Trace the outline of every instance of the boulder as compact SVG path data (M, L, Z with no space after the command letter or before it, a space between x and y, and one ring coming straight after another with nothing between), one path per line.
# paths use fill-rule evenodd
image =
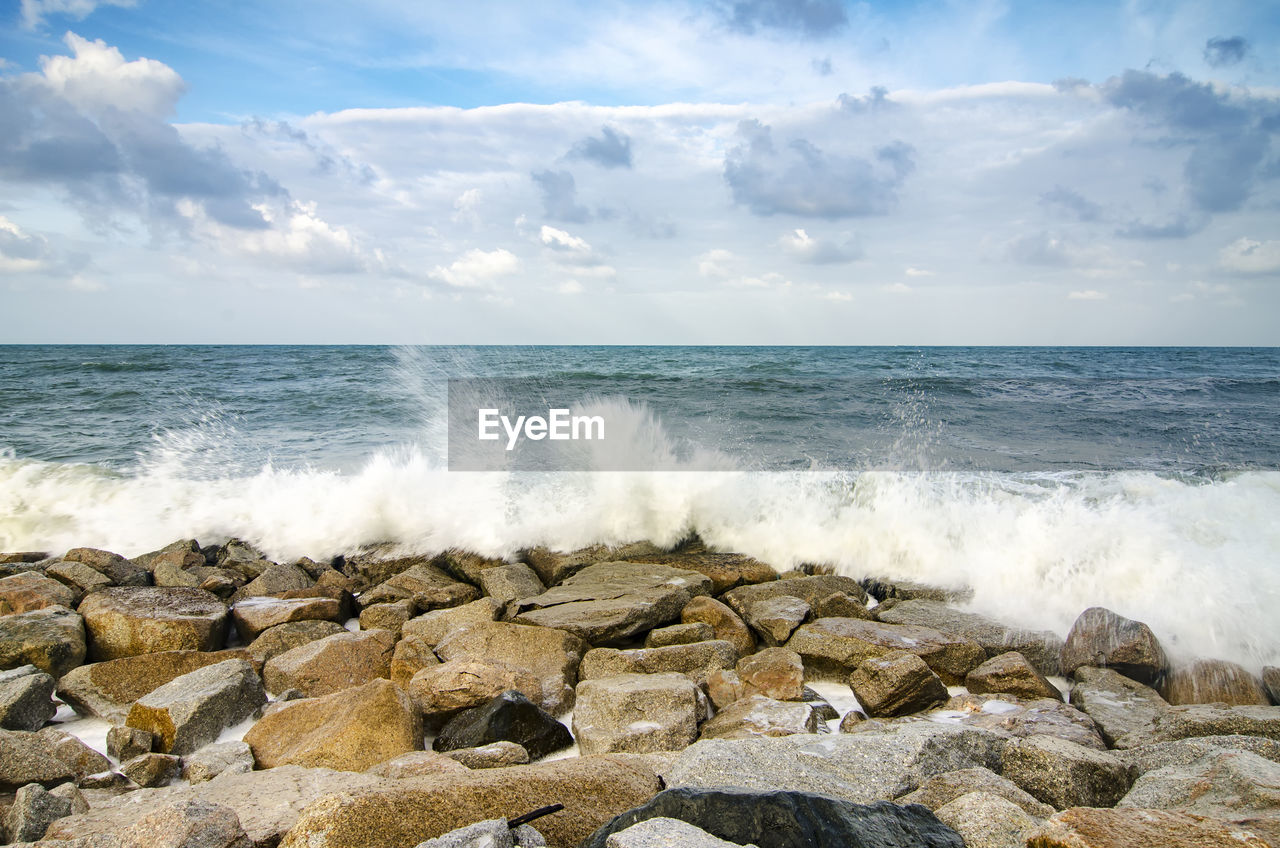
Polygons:
M340 565L341 573L351 581L354 592L364 592L417 565L427 565L438 571L432 564L432 557L419 554L401 555L388 543L372 547L352 556L347 556Z
M413 676L423 669L440 665L440 660L425 641L416 637L409 636L401 639L396 645L392 657L390 679L403 690L408 691Z
M706 623L712 627L715 639L727 641L734 645L740 656L745 656L755 651L756 641L750 629L741 618L726 605L719 601L706 596L699 596L690 600L681 611L681 621L685 623Z
M498 567L508 564L505 559L489 557L461 549L451 548L440 553L431 560L432 564L459 580L477 586L481 585L480 573L489 568Z
M202 783L224 774L238 774L250 772L254 769L255 761L251 747L240 739L207 745L194 753L183 758L183 776L192 784Z
M568 632L504 622L482 622L466 628L452 631L436 645L435 653L444 661L460 660L487 661L498 659L507 666L525 671L537 678L542 692L530 692L516 686L544 709L558 716L572 705L573 687L577 682L580 664L586 647L578 637Z
M741 739L764 736L771 737L817 733L820 726L817 712L807 703L795 701L780 701L760 695L752 695L739 699L725 707L702 726L700 739Z
M1168 766L1142 774L1116 806L1149 809L1165 809L1205 816L1236 824L1266 836L1280 833L1280 764L1246 751L1231 751L1218 749L1189 764Z
M137 756L121 764L119 771L140 787L147 788L166 786L179 778L181 773L181 760L179 756L160 753L145 753Z
M57 713L52 700L55 684L53 677L38 670L34 665L25 665L13 670L0 672L0 729L31 731L37 731Z
M722 840L699 828L674 818L658 817L644 820L609 835L604 844L605 848L668 848L673 845L682 848L740 848L739 844Z
M1168 711L1170 706L1156 691L1113 670L1082 666L1074 672L1075 683L1070 694L1070 703L1087 714L1095 723L1108 746L1121 749L1136 747L1155 740L1153 734L1157 717Z
M234 810L198 799L187 799L163 807L145 816L120 834L121 847L142 846L149 848L254 848L254 842L247 836Z
M458 659L422 669L411 678L407 691L416 708L434 721L462 710L480 706L508 690L520 691L536 703L543 703L543 684L531 672L495 661L486 662Z
M759 694L774 699L788 701L804 701L804 670L801 656L785 648L768 648L755 654L738 659L736 671L745 688L745 694Z
M438 752L477 747L501 741L513 742L523 747L531 758L537 759L573 744L573 737L565 726L518 691L510 690L502 693L486 704L463 711L444 725L433 743L433 749Z
M777 646L785 643L799 626L809 619L811 610L810 605L801 598L784 595L761 599L753 603L743 612L743 618L761 638L767 646Z
M688 644L711 640L717 638L714 629L708 624L704 622L690 622L654 629L646 635L644 647L649 648Z
M692 597L707 594L712 582L700 573L662 566L622 562L602 562L584 568L561 584L533 598L520 599L508 612L516 622L565 630L594 645L616 644L636 637L654 628L674 621Z
M87 566L100 573L117 586L126 587L140 587L149 585L151 581L149 572L144 568L117 554L97 549L83 547L72 549L62 556L62 560L68 562L77 562Z
M1168 672L1169 664L1167 657L1155 636L1146 624L1126 618L1102 607L1086 609L1075 621L1062 647L1061 660L1062 674L1069 675L1082 666L1110 668L1141 683L1154 685Z
M204 558L198 554L189 553L180 555L181 561L185 561L189 557L200 560L185 566L168 555L156 562L152 571L153 585L160 587L188 587L201 588L205 578L195 570L204 568ZM228 596L234 593L234 588Z
M72 801L52 793L36 782L17 789L12 804L4 818L2 834L7 836L6 842L33 842L41 839L52 822L72 814Z
M916 600L926 600L947 603L969 601L974 593L968 586L947 587L921 583L905 579L896 579L884 577L870 577L859 580L861 586L880 603Z
M618 752L640 753L679 750L689 745L696 738L698 727L696 686L685 675L673 673L657 674L625 674L613 677L585 680L578 684L576 704L572 722L573 732L583 755Z
M231 609L232 619L240 639L246 644L252 642L265 631L285 623L314 620L335 623L341 618L342 613L340 600L327 597L311 597L287 599L254 596L241 599Z
M1280 668L1272 666L1267 666L1262 669L1261 677L1263 684L1272 704L1280 705Z
M204 566L207 562L196 539L184 539L169 544L162 548L133 557L132 562L145 569L154 572L161 562L171 562L179 565L184 568L195 566Z
M137 700L129 712L126 725L151 732L154 738L153 750L185 756L216 740L223 730L248 718L266 702L262 681L247 660L233 659L202 668L174 679Z
M961 684L967 673L985 661L986 654L978 644L966 638L951 636L929 628L913 625L898 625L848 618L825 618L800 626L786 646L802 656L807 673L843 679L867 659L896 651L905 651L918 655L948 686Z
M748 613L751 607L763 600L781 597L798 598L811 607L835 593L842 592L865 604L867 595L857 581L851 578L833 575L816 575L741 586L724 593L721 598L735 613L745 620L750 620Z
M507 741L499 741L472 748L464 748L444 752L445 756L450 757L468 768L477 769L503 767L526 764L530 759L529 753L523 746Z
M58 682L58 696L81 714L101 717L116 723L124 723L136 700L177 678L202 668L229 660L250 660L250 653L239 649L212 652L192 651L169 651L143 654L81 666L64 675Z
M55 725L49 725L34 734L46 747L49 752L69 766L77 782L82 782L87 776L110 770L111 764L107 758L87 745L77 737L65 732Z
M110 579L82 563L58 561L47 565L44 570L45 575L58 581L71 590L73 597L73 605L78 605L85 596L114 585Z
M874 846L878 848L965 848L959 836L941 823L928 809L918 806L901 807L888 803L857 804L815 793L795 791L756 791L734 788L683 788L668 788L643 805L619 815L584 841L579 848L606 848L612 835L625 831L642 821L664 818L677 819L735 844L755 844L763 848L808 848L812 846Z
M367 774L396 779L400 779L447 774L466 774L470 771L467 766L441 753L426 750L408 752L377 764L366 770Z
M481 624L492 622L496 619L502 607L490 597L481 599L456 607L434 610L418 616L405 623L401 632L404 637L417 637L433 647L443 641L448 634L454 630Z
M346 631L342 625L333 621L321 620L301 620L279 624L261 632L244 650L255 664L262 665L276 656L294 648Z
M496 818L512 818L555 801L565 805L564 811L539 819L536 826L551 846L575 846L616 814L648 800L661 788L656 774L636 758L591 757L498 769L479 770L467 775L443 775L433 778L421 778L394 788L353 791L323 799L307 809L281 843L280 848L378 848L385 846L413 846L466 825Z
M484 569L479 574L481 586L485 595L504 605L514 600L541 595L546 589L536 574L526 563L513 563Z
M875 617L862 602L845 592L835 592L818 601L811 609L813 618L836 617L860 618L869 620Z
M1138 775L1170 766L1188 766L1207 755L1223 751L1244 751L1280 764L1280 743L1272 739L1240 735L1198 737L1151 744L1116 752L1121 758L1134 767Z
M1042 674L1051 676L1061 674L1060 658L1063 641L1057 634L1047 631L1031 631L1007 625L976 613L961 611L948 606L939 599L914 598L875 608L875 617L882 622L923 626L970 639L981 645L989 658L1013 651L1020 653Z
M231 598L232 603L236 604L247 598L276 595L289 591L310 588L314 583L313 577L297 565L272 563L255 577L235 591Z
M1185 665L1175 666L1161 681L1159 691L1168 703L1174 705L1224 703L1230 706L1247 705L1270 705L1271 701L1260 679L1238 664L1216 659L1200 659Z
M1150 846L1155 848L1266 848L1270 843L1217 820L1176 812L1130 808L1103 809L1087 808L1072 808L1054 815L1028 837L1025 844L1030 848L1131 848L1135 846Z
M660 557L667 552L649 542L638 542L616 546L595 545L569 552L552 551L544 547L529 548L519 551L519 559L531 566L545 586L555 586L587 567L600 563L626 561L649 555Z
M142 754L152 752L154 744L154 736L150 731L123 725L119 725L109 728L106 738L106 749L109 756L120 762L124 762Z
M377 763L422 747L422 730L419 718L407 696L388 680L376 678L366 684L341 690L321 697L286 702L265 714L244 736L260 769L285 765L332 768L351 771L362 771Z
M73 591L58 581L33 572L28 572L0 578L0 616L22 613L53 606L71 607L74 602Z
M13 791L29 783L37 783L49 787L76 777L76 769L57 755L53 741L47 736L29 732L0 730L0 791Z
M1094 722L1086 715L1073 707L1055 699L1024 700L1012 695L976 695L966 694L952 697L935 715L945 720L957 721L968 726L979 727L1011 737L1017 738L1040 735L1053 736L1098 750L1106 750L1107 746Z
M623 674L647 674L675 672L685 674L699 684L705 682L707 676L712 670L734 668L739 656L731 643L713 640L705 642L656 648L625 649L595 648L583 655L578 677L585 680L617 676Z
M429 610L458 606L478 599L480 594L476 587L468 583L458 581L440 569L428 563L418 563L360 595L357 602L362 608L373 604L412 599L421 610Z
M81 617L67 608L56 606L49 606L29 612L0 616L0 669L11 669L31 664L57 679L83 662L86 654L85 632Z
M364 608L359 615L359 625L362 630L377 629L385 629L399 637L402 632L403 625L415 616L417 609L412 598L398 601L375 604Z
M396 640L394 634L384 630L368 631L339 633L296 647L274 657L263 666L263 677L267 690L278 693L290 688L297 689L310 698L329 694L379 678L389 678L391 661Z
M1268 706L1253 706L1189 705L1173 707L1155 717L1149 742L1169 741L1193 737L1227 735L1241 735L1280 739L1280 707Z
M619 558L634 562L663 564L671 567L699 572L712 580L711 592L717 595L739 586L774 581L778 580L778 573L772 566L741 553L701 551L637 554Z
M1044 818L1054 813L1054 808L1039 801L1007 779L986 768L979 767L948 772L928 779L916 790L894 800L899 804L920 804L935 810L971 792L980 792L1000 797L1016 805L1032 817Z
M966 794L938 808L934 813L940 821L960 835L966 848L1024 848L1026 838L1041 824L1041 820L1033 817L1017 805L1000 796L982 791L975 791Z
M536 844L542 846L546 844L539 835L535 842L516 842L516 836L506 818L488 820L457 829L434 839L427 840L419 844L416 848L514 848L518 845Z
M719 710L724 708L747 695L746 686L741 679L736 670L713 670L707 675L706 688L707 694L715 708Z
M1110 807L1115 805L1128 791L1135 777L1131 767L1115 755L1083 746L1057 737L1047 736L1032 736L1007 740L1002 750L1002 774L1037 799L1060 809L1076 806Z
M994 693L1005 693L1032 700L1043 698L1063 700L1062 693L1019 652L1007 652L988 659L965 677L965 687L973 694Z
M177 587L122 587L105 589L88 596L78 608L88 634L89 657L96 662L152 652L178 650L214 651L223 647L226 637L228 612L225 604L215 596L201 589Z
M921 712L947 700L948 694L945 684L917 655L903 651L894 651L883 655L866 659L850 675L849 684L864 712L871 717L891 717Z

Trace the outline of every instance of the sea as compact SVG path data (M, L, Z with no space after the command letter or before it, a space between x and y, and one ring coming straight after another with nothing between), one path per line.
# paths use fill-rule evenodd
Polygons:
M0 550L53 552L86 545L133 556L188 537L206 543L241 537L279 560L328 557L386 541L418 553L460 547L503 557L535 544L561 549L645 539L671 545L695 533L713 548L750 554L783 570L809 563L855 577L882 576L973 590L965 607L1020 626L1066 633L1080 612L1097 604L1148 623L1174 658L1219 657L1256 669L1280 660L1280 348L1259 348L62 346L0 346ZM517 382L568 408L606 412L612 430L598 468L587 453L562 469L460 471L450 458L449 387L461 381L468 386Z

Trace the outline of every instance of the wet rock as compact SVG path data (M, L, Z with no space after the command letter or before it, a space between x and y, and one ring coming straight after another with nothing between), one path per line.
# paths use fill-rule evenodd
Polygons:
M403 624L401 633L405 637L416 637L433 647L443 641L448 634L454 630L492 622L496 619L502 606L491 598L482 598L478 600L457 607L435 610L418 616Z
M285 623L305 621L320 621L337 622L342 614L340 601L326 597L314 597L287 599L268 597L249 597L239 600L231 610L232 619L240 639L245 643L252 642L265 631Z
M1170 765L1141 775L1117 806L1150 809L1166 809L1206 816L1236 824L1264 835L1280 833L1280 764L1248 752L1216 750L1187 765Z
M780 701L760 695L751 695L740 699L725 707L702 726L700 739L741 739L764 736L777 737L798 734L812 734L818 732L820 723L816 712L808 703L793 701Z
M678 624L652 630L647 634L644 645L647 648L689 644L711 640L717 638L714 629L708 624L704 622L693 622L685 624Z
M208 745L183 758L183 776L192 784L202 783L224 774L238 774L252 771L255 763L251 747L245 741L233 740Z
M131 709L126 724L150 732L154 735L154 749L159 752L187 755L216 740L223 730L246 719L267 701L261 681L249 661L234 659L196 670L173 680L137 700Z
M528 692L523 686L505 688L516 688L553 715L561 714L572 705L573 691L586 647L578 637L568 632L504 622L483 622L464 629L452 631L436 645L435 653L444 661L462 660L481 661L500 659L502 664L529 673L537 679L541 691Z
M1269 844L1257 837L1215 820L1183 813L1132 808L1101 809L1087 808L1072 808L1056 814L1027 838L1026 845L1030 848L1131 848L1135 846L1151 846L1161 848L1265 848Z
M618 816L590 836L579 848L606 848L609 838L643 821L664 818L678 819L735 844L755 843L762 848L806 848L810 846L875 846L879 848L965 848L959 836L937 820L931 812L921 806L901 807L889 803L857 804L819 794L796 791L753 791L735 788L669 788L639 807Z
M814 690L805 685L802 689L801 700L811 705L817 714L820 721L828 721L840 719L840 713L826 700Z
M391 680L403 690L408 691L413 676L423 669L440 665L440 660L424 640L410 636L401 639L395 646L391 663Z
M362 771L375 764L409 751L422 749L422 730L420 720L407 696L388 680L375 679L365 684L320 697L288 702L267 713L243 737L252 749L255 760L260 768L294 765Z
M37 782L19 788L4 819L4 832L7 836L7 842L31 842L41 839L52 822L71 814L72 802L50 792Z
M568 729L518 691L508 690L481 706L463 711L444 725L433 743L433 749L438 752L477 747L500 741L514 742L522 746L531 758L537 759L572 745L574 740Z
M499 741L478 747L458 749L444 752L444 756L450 757L468 768L477 769L503 767L526 764L530 759L529 752L521 745L507 741Z
M33 564L49 558L48 552L25 551L27 552L6 552L0 553L0 564L7 565L12 565Z
M1135 776L1130 766L1114 755L1051 736L1033 736L1012 739L1005 743L1001 753L1003 761L1002 774L1037 799L1060 809L1076 806L1112 807L1128 792Z
M1050 698L1063 701L1061 692L1022 655L1016 652L1007 652L987 660L966 675L965 686L973 694L994 693L1005 693L1028 699Z
M1280 668L1272 666L1267 666L1262 668L1261 677L1263 686L1268 695L1272 704L1280 705Z
M276 656L294 648L346 631L342 625L333 621L323 620L301 620L278 624L263 631L244 649L253 662L260 666Z
M940 601L921 598L897 601L885 609L878 607L874 611L877 619L886 623L909 624L927 627L973 640L982 646L988 657L995 657L1013 650L1020 653L1042 674L1052 676L1061 673L1060 657L1063 640L1057 634L1047 631L1031 631L1007 625L979 614L957 610Z
M1075 683L1070 694L1070 703L1087 714L1097 725L1108 746L1121 749L1130 748L1156 741L1153 736L1156 718L1169 710L1169 705L1156 691L1113 670L1082 666L1074 672Z
M204 568L204 561L201 555L195 553L181 554L183 561L189 556L200 561L184 565L168 557L156 563L152 571L153 585L160 587L187 587L200 588L204 582L205 578L194 571L194 568ZM190 566L193 570L188 570Z
M733 668L738 660L737 652L729 642L714 640L705 642L656 648L626 649L598 648L587 651L583 657L579 672L580 679L595 679L625 674L674 672L685 674L698 683L704 682L712 670Z
M38 783L45 786L52 786L77 777L74 768L57 755L49 738L36 733L0 730L0 791L13 791L29 783Z
M0 616L22 613L53 606L69 607L74 603L72 590L59 582L36 573L29 572L0 578Z
M546 589L536 574L526 563L512 563L485 569L480 572L480 583L485 595L504 605L513 600L541 595Z
M869 620L875 618L862 602L845 592L835 592L817 602L812 608L813 618L834 617L860 618Z
M78 605L85 596L114 585L110 579L82 563L59 561L49 564L44 570L45 575L58 581L71 590L73 595L73 604Z
M543 702L543 686L541 680L528 671L495 661L486 662L458 659L422 669L411 678L407 691L417 709L429 717L446 717L458 711L479 706L508 690L520 691L535 702Z
M62 560L68 562L78 562L99 572L117 586L126 587L140 587L149 585L151 581L150 574L146 569L115 553L91 548L75 548L63 555Z
M165 806L141 818L138 822L121 833L121 847L146 846L150 848L253 848L254 843L246 834L234 810L197 799L188 799Z
M679 750L689 745L696 737L698 728L696 687L685 675L673 673L657 674L625 674L613 677L585 680L579 683L572 727L583 755L618 752L640 753Z
M1244 706L1228 707L1217 705L1189 705L1173 707L1155 717L1149 742L1169 741L1193 737L1227 735L1235 734L1280 739L1280 707L1268 706Z
M207 565L207 561L203 554L197 541L193 539L187 539L174 542L160 549L143 554L132 558L132 562L145 569L154 572L159 565L164 562L173 562L184 568Z
M1230 706L1247 705L1270 705L1271 701L1260 679L1238 664L1216 659L1202 659L1183 665L1174 667L1161 682L1159 691L1168 703L1174 705L1224 703Z
M945 587L921 583L903 579L892 579L881 577L860 579L860 585L880 603L892 600L897 601L925 600L943 603L963 602L969 600L974 595L970 587Z
M86 653L85 633L81 616L61 606L51 606L23 613L0 616L0 669L11 669L31 664L57 679L84 661Z
M137 756L121 765L120 771L140 787L149 788L165 786L179 778L181 773L181 760L179 756L160 753L145 753Z
M444 754L433 751L411 751L374 765L365 771L368 774L395 779L400 779L446 774L465 774L469 771L468 767Z
M1170 766L1187 766L1208 755L1222 751L1239 751L1251 753L1280 764L1280 741L1259 737L1236 735L1189 738L1175 741L1155 743L1117 752L1118 756L1134 767L1139 775Z
M399 637L404 624L414 617L416 613L416 605L412 599L371 605L362 610L359 617L359 622L361 629L385 629Z
M1169 664L1167 657L1152 631L1144 623L1125 618L1105 608L1094 607L1084 611L1073 625L1063 646L1061 656L1062 674L1069 675L1082 666L1110 668L1141 683L1148 684L1156 683L1168 672Z
M523 599L513 605L514 621L521 623L565 630L593 645L605 645L623 642L676 619L692 597L707 594L712 582L700 573L655 565L620 562L603 562L586 567L559 585L536 597Z
M193 651L172 651L149 653L81 666L64 675L58 682L58 696L81 714L98 716L116 723L124 723L134 702L145 695L179 677L205 667L232 659L247 660L251 658L248 652L237 649L211 652Z
M746 694L758 694L779 700L792 701L804 701L804 670L801 657L793 651L782 648L768 648L755 654L741 658L737 663L736 670L746 689Z
M1054 808L1037 800L1013 783L987 768L970 768L944 773L928 779L918 789L894 800L899 804L920 804L935 810L971 792L977 791L1000 797L1016 805L1032 817L1043 818L1053 814Z
M660 564L701 573L712 580L711 593L719 594L739 586L777 581L778 572L771 566L744 554L728 552L703 551L670 552L646 555L642 554L625 557L628 561Z
M381 583L359 596L358 603L362 608L373 604L412 599L420 609L427 610L458 606L478 599L480 594L476 587L468 583L458 581L440 569L427 563L419 563Z
M644 820L609 835L604 844L605 848L667 848L674 845L683 848L739 848L739 844L722 840L695 826L674 818L658 817Z
M300 567L290 564L277 564L273 563L235 592L231 599L234 604L248 598L275 595L293 590L310 588L314 583L313 578Z
M913 625L898 625L848 618L828 618L816 620L799 628L786 645L802 656L807 673L843 679L867 659L896 651L905 651L917 655L948 685L959 685L968 673L984 661L986 654L977 643L962 637L951 636L929 628Z
M51 725L43 728L35 734L53 755L68 765L71 769L77 782L81 782L84 777L110 769L110 762L99 752L91 748L78 738L61 730L56 726Z
M727 641L734 645L740 656L745 656L755 651L756 645L755 637L744 621L726 605L719 601L706 596L699 596L690 600L681 611L681 622L686 623L707 623L713 628L715 639Z
M1026 837L1036 830L1042 821L1031 816L1017 805L1000 796L981 791L973 791L938 808L935 813L939 820L960 835L966 848L1024 848Z
M215 651L223 647L226 637L228 613L226 605L215 596L200 589L176 587L128 587L105 589L88 596L78 608L88 634L89 657L95 662L153 652L177 650Z
M871 717L892 717L920 712L947 700L948 695L946 685L917 655L903 651L894 651L884 655L865 659L850 676L849 684L865 713Z
M391 660L396 640L394 634L384 630L339 633L299 646L274 657L263 666L263 679L267 689L273 693L295 687L309 697L326 695L379 678L389 678Z
M966 694L953 697L934 715L1018 738L1039 735L1053 736L1098 750L1106 750L1107 746L1092 719L1073 707L1055 699L1024 700L1012 695L976 695Z
M56 708L52 701L55 683L53 677L38 670L34 665L25 665L13 670L0 672L0 729L32 731L38 730L56 714Z
M766 645L777 646L785 643L794 631L810 617L810 605L802 599L785 595L762 599L755 602L743 613L744 619L760 637Z
M667 552L649 542L639 542L616 546L595 545L569 552L552 551L544 547L529 548L519 552L519 558L531 567L545 586L555 586L587 567L600 563L626 561L646 555L661 556Z
M413 554L405 556L394 555L393 545L383 544L345 558L340 567L341 571L352 583L353 587L352 591L364 592L418 565L427 565L432 567L433 558L428 556Z
M460 581L477 586L481 585L480 573L488 568L499 567L508 564L504 559L485 556L461 549L451 548L439 554L431 560L432 564Z
M146 753L152 753L155 738L150 731L124 725L110 727L106 737L106 746L108 755L120 762L124 762Z

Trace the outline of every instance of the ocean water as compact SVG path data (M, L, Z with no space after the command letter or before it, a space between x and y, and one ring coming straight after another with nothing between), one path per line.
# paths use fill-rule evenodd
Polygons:
M1217 656L1257 667L1280 656L1280 349L541 347L268 347L8 346L0 348L0 550L61 550L85 544L132 556L190 536L208 542L234 536L250 540L276 558L323 557L386 540L420 552L460 546L499 556L536 543L561 548L644 539L670 544L694 531L719 548L749 553L782 568L824 562L851 576L882 575L973 588L971 608L1020 625L1065 633L1081 610L1099 604L1150 623L1174 656ZM526 381L578 409L607 410L615 426L607 448L652 471L448 472L446 385L453 379Z

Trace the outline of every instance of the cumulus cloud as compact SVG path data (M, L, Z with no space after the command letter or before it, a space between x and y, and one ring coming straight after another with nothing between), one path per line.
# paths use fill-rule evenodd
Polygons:
M725 249L717 248L700 255L695 259L697 269L700 276L711 279L725 279L732 273L732 266L738 258L730 251Z
M48 242L43 236L26 233L14 223L4 216L0 216L0 273L21 273L48 270L53 260L53 252Z
M590 219L591 215L587 208L578 203L575 179L571 173L563 170L559 171L543 170L531 175L541 194L545 214L549 219L573 223L581 223Z
M457 288L493 288L499 279L516 273L520 266L518 258L506 249L499 248L489 251L474 249L469 250L448 266L437 266L429 276Z
M20 13L21 26L25 29L33 29L40 25L46 16L63 15L81 21L100 6L132 7L136 5L136 0L21 0Z
M285 209L278 211L264 204L256 207L269 227L230 234L242 252L251 256L267 259L300 271L311 273L352 273L370 269L373 260L380 260L380 256L367 256L347 228L329 224L318 216L315 204L289 203Z
M900 140L876 149L870 158L827 153L805 139L793 139L780 152L773 143L771 127L753 119L740 122L738 129L739 144L729 149L724 162L724 177L731 189L735 202L748 207L754 214L765 216L782 213L829 219L885 214L895 205L899 188L914 168L914 148Z
M1219 265L1227 270L1247 274L1271 274L1280 272L1280 240L1259 241L1243 237L1221 249L1219 256Z
M1207 40L1203 53L1206 63L1215 68L1237 64L1245 58L1249 48L1248 40L1240 36L1214 37Z
M809 264L835 264L848 262L858 258L858 251L846 245L840 245L828 240L813 237L802 227L781 236L780 243L786 253L798 261Z
M1052 190L1041 195L1040 200L1043 204L1061 209L1069 213L1077 220L1084 222L1091 222L1096 221L1101 217L1102 211L1100 206L1084 197L1080 193L1059 185Z
M759 30L774 30L801 34L812 37L829 35L844 29L848 24L848 18L841 0L738 0L723 10L727 23L732 29L745 34L752 34Z
M895 105L888 97L888 90L882 86L873 86L867 95L859 96L843 93L838 96L837 101L840 108L848 112L857 113L875 112Z
M607 168L632 168L631 138L627 134L619 132L606 125L602 128L600 137L586 137L577 142L570 152L570 157L590 161Z
M553 263L564 269L571 269L575 274L596 277L613 277L617 271L602 259L586 240L554 227L544 225L539 229L538 240L551 253Z

